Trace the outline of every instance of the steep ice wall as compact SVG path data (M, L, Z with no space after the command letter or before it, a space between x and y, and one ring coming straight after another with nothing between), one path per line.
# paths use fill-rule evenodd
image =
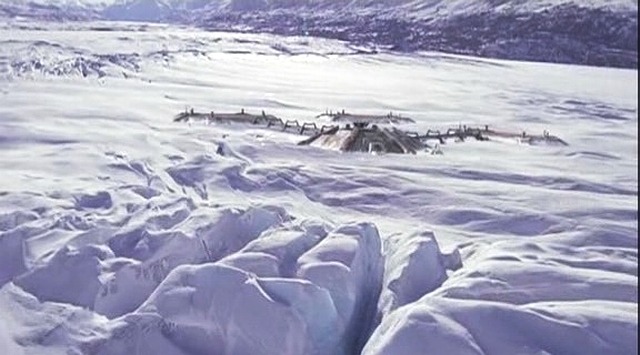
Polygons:
M360 224L341 227L331 233L316 246L301 256L298 262L297 276L306 279L330 292L333 301L345 330L340 340L343 352L347 354L356 352L364 343L373 324L378 296L380 293L384 267L381 252L381 244L377 229L372 224Z

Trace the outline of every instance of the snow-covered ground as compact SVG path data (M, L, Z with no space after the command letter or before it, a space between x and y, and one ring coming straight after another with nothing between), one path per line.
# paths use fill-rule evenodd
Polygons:
M408 55L368 53L341 42L321 39L207 32L169 26L117 23L34 24L15 19L0 30L0 354L636 354L638 350L638 223L638 138L637 71L492 60L421 52ZM327 109L372 113L395 112L418 120L407 129L422 131L462 124L536 133L547 130L569 142L569 146L525 145L513 140L443 144L443 155L371 155L295 145L301 137L270 131L172 122L172 116L188 107L201 110L266 112L287 118L309 121Z

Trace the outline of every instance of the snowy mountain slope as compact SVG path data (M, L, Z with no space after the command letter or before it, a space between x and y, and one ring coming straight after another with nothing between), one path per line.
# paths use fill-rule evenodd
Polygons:
M107 18L118 19L127 18L140 21L156 18L170 17L184 11L241 12L292 10L307 12L307 15L312 15L312 11L330 11L339 16L340 11L350 10L362 15L378 12L403 18L428 19L437 19L491 12L525 14L547 10L562 6L573 6L588 9L599 9L620 12L637 12L637 1L627 0L604 1L600 0L521 0L517 1L495 0L474 1L470 0L343 0L308 0L302 1L280 0L59 0L5 0L2 5L39 8L62 12L74 9L103 9Z
M106 8L102 14L107 18L113 20L155 21L158 21L170 15L174 10L170 4L155 0L137 0L139 1L132 2L116 3Z
M72 21L97 19L100 15L98 9L94 9L90 6L77 6L73 4L68 5L60 4L46 4L22 1L14 1L10 2L4 2L0 3L0 19L17 19L24 18L58 22L71 20Z
M398 354L444 354L637 353L637 166L637 71L482 59L436 53L367 52L344 42L316 38L211 32L171 26L116 23L72 22L42 30L43 22L0 31L0 196L0 353L23 354L206 354L226 351L230 354ZM191 105L198 110L268 112L287 118L311 120L328 108L375 113L393 111L417 119L411 130L485 124L509 131L541 132L546 129L568 141L569 146L525 145L513 139L443 144L443 155L388 155L346 154L322 148L296 146L300 137L274 131L171 121L173 116ZM104 73L67 70L67 58L88 58L100 64ZM22 71L15 63L41 63ZM137 67L125 67L131 57Z
M301 1L283 0L258 0L254 1L238 0L4 0L6 4L31 4L84 7L93 6L119 6L129 4L143 4L174 9L198 9L202 8L250 10L251 8L268 9L272 10L284 8L332 8L337 9L346 7L361 8L374 7L392 9L398 7L404 8L413 13L421 10L428 11L429 15L442 14L454 14L491 11L506 11L525 12L538 11L551 7L570 4L577 5L587 8L604 8L621 11L626 10L631 11L637 8L637 2L633 0L524 0L511 1L505 0L480 0L476 1L468 0L305 0ZM243 3L250 7L243 9Z
M186 16L185 22L196 22L200 26L211 29L231 29L240 24L253 31L270 32L287 35L307 35L333 38L360 43L373 43L402 51L433 50L454 53L471 54L488 57L593 65L637 68L637 2L621 2L610 5L605 3L557 2L508 2L498 5L493 2L459 1L455 2L433 3L414 2L393 7L377 4L362 8L356 3L350 3L344 7L287 7L247 12L213 10Z
M465 0L340 0L336 1L318 0L293 1L287 0L245 1L241 0L221 0L217 1L209 1L208 8L231 9L243 11L257 10L273 10L291 8L303 9L307 8L322 9L365 9L372 8L390 13L397 9L405 12L404 16L420 16L424 17L449 16L491 11L502 12L529 12L540 11L552 7L563 5L577 5L587 8L604 8L621 11L637 9L637 2L630 0L603 1L599 0L586 1L564 0L521 0L517 1L499 0L481 0L477 1ZM248 8L243 8L243 3L250 4Z
M211 30L223 30L265 32L288 35L318 36L350 41L354 43L383 46L400 51L429 50L496 58L633 68L637 68L637 1L629 0L604 1L548 0L522 0L518 1L472 0L365 0L336 1L318 0L297 1L283 0L128 0L104 2L78 0L54 3L46 0L31 2L13 0L12 4L0 4L0 16L23 16L44 19L85 19L99 16L111 20L164 22L194 25Z
M135 15L146 16L158 16L164 18L175 16L202 16L197 12L212 13L242 13L282 11L294 11L303 17L314 17L314 14L345 18L346 11L352 12L352 15L378 15L384 18L427 20L442 20L454 17L464 17L476 14L496 13L511 14L527 14L539 12L559 7L577 7L587 9L597 9L616 12L637 12L637 2L632 0L601 1L549 0L538 0L502 1L488 0L477 1L465 0L438 0L434 1L416 0L312 0L298 1L282 0L128 0L122 0L107 6L106 16L116 18L127 17L135 19ZM150 14L144 14L137 11L147 10Z

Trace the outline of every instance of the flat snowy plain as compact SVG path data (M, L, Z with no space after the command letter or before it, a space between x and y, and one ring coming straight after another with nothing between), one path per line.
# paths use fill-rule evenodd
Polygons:
M490 60L430 53L406 55L370 53L333 40L203 32L186 28L121 23L51 24L13 21L0 26L0 353L5 354L502 354L638 354L638 204L637 71ZM545 129L569 142L569 146L519 144L516 140L451 142L442 146L443 155L373 155L295 146L300 137L259 129L172 122L172 116L188 107L201 110L266 112L307 122L326 109L376 113L396 112L418 120L409 130L487 124L498 129L539 133Z

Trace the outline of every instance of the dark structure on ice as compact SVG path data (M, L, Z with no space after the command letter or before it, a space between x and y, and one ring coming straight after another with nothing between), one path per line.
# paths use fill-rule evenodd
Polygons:
M469 138L481 141L489 140L493 137L515 138L524 143L531 144L545 143L559 145L568 145L562 139L551 135L546 131L541 135L529 135L525 132L519 133L502 132L493 130L486 126L482 128L473 128L465 126L461 126L444 131L436 130L429 130L423 134L416 132L401 130L395 127L384 127L383 124L396 124L402 122L415 122L409 118L402 118L391 113L382 116L349 114L342 111L334 114L327 112L316 117L330 117L331 123L322 125L312 122L300 122L296 120L284 120L276 116L267 114L263 111L259 114L249 114L243 109L238 113L199 113L192 110L179 113L173 120L179 122L189 122L193 120L200 120L208 123L227 124L244 124L272 130L307 136L307 138L299 142L298 145L310 145L326 147L348 152L415 154L419 151L429 151L438 153L437 143L445 144L447 140L452 139L459 141L464 141ZM435 141L436 147L429 146L429 141ZM350 122L343 125L339 123Z
M406 133L397 129L381 128L376 125L370 126L366 123L356 123L353 125L347 125L342 128L336 126L331 129L317 134L309 138L298 143L300 145L310 145L317 142L321 145L335 147L342 151L351 151L383 153L396 153L403 154L410 153L414 154L425 147L419 138L407 135Z
M386 115L378 115L356 114L348 113L343 110L335 113L331 112L326 112L315 117L317 118L324 117L330 118L332 122L343 123L357 123L366 122L372 124L388 124L411 123L416 123L413 119L399 115L394 115L391 111Z

